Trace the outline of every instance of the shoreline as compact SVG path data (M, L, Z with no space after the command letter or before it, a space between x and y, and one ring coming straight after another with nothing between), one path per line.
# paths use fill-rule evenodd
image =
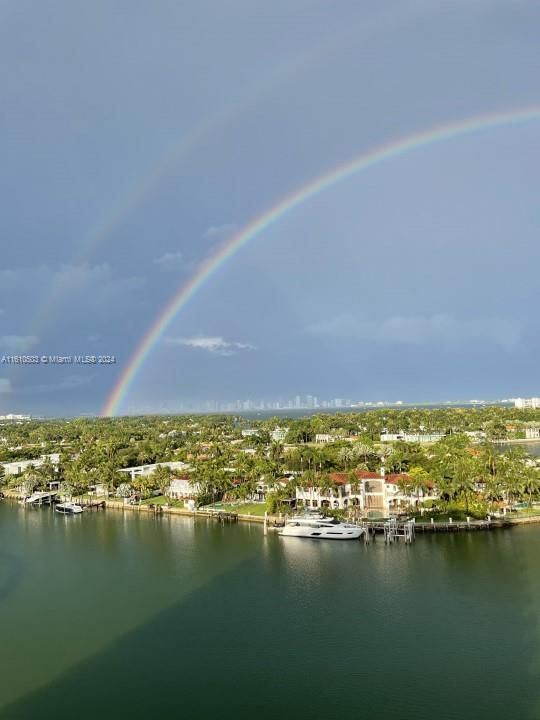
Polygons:
M215 519L219 516L219 512L213 512L197 510L192 511L182 508L159 505L157 509L147 504L133 505L128 504L115 500L110 500L106 498L101 498L95 502L105 502L105 509L120 511L141 512L149 514L159 515L163 514L176 515L187 517L197 517ZM246 514L236 513L224 513L230 515L235 515L238 521L255 523L263 526L265 517ZM18 502L23 496L14 491L4 490L4 499ZM284 518L274 515L268 515L267 520L270 527ZM82 506L88 505L88 503L79 501ZM76 496L72 502L77 502Z
M197 510L188 510L183 508L158 506L159 509L146 505L131 505L115 500L104 498L96 502L104 502L103 508L116 511L142 512L147 514L162 515L166 514L187 517L195 517L220 520L220 513ZM512 517L508 515L503 518L492 519L492 526L488 529L499 529L511 526L533 524L540 524L540 514L532 516ZM232 520L233 515L235 521L264 525L265 517L238 513L221 513ZM267 528L273 530L280 526L285 517L277 515L267 515ZM13 491L4 491L5 500L18 501L22 496ZM429 527L427 523L416 523L420 533L427 532L420 527ZM473 521L470 525L471 530L476 529L479 524L486 521ZM455 521L455 529L458 530L467 524L460 521ZM435 532L438 525L442 528L448 526L447 522L435 523ZM80 503L84 507L85 503ZM430 531L432 526L429 526Z
M147 505L134 505L124 504L114 500L110 501L105 498L105 508L116 510L127 510L135 512L143 512L152 513L157 515L164 514L178 515L188 517L215 518L221 514L217 511L213 512L197 510L192 511L183 508L173 507L168 507L160 505L158 510L154 507ZM235 514L238 521L257 523L258 524L264 524L264 517L237 513L223 513L229 515ZM279 522L281 518L270 514L267 519L269 523Z
M521 439L499 440L493 441L493 444L498 445L526 444L540 444L540 438L531 439L527 439L519 438Z

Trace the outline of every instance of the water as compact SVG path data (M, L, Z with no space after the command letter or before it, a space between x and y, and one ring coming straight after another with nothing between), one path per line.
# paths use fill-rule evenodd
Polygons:
M540 456L540 442L532 442L528 443L507 443L495 445L499 453L505 453L514 448L519 448L525 453L532 456Z
M25 509L0 502L0 719L185 717L190 718L329 718L340 717L386 719L540 718L540 555L540 526L498 532L418 537L414 546L310 541L262 534L261 526L221 526L210 521L106 511L65 518L46 509Z
M523 444L522 446L525 452L531 455L538 456L540 456L540 443L536 442L535 443L531 443Z

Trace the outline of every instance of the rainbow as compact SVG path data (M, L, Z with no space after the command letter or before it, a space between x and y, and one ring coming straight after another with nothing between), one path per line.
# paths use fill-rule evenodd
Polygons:
M522 124L540 119L540 106L476 116L436 127L394 140L339 166L297 189L254 219L221 245L215 254L204 261L193 275L173 296L160 313L136 347L101 411L102 416L116 415L129 389L148 356L164 332L176 316L189 302L203 285L231 258L246 244L267 230L291 211L342 181L386 161L396 159L413 151L453 139L491 129Z

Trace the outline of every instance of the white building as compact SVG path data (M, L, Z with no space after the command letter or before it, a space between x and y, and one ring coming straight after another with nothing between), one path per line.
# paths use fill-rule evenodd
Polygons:
M524 409L540 409L540 397L533 397L531 398L516 398L514 401L515 408Z
M145 476L153 474L158 466L164 466L169 468L174 471L185 472L191 469L189 465L180 461L171 461L169 462L163 462L130 467L119 469L119 472L129 474L132 481L137 477L141 475Z
M535 440L540 439L540 426L534 427L536 426L525 427L525 435L526 439Z
M174 499L194 499L199 493L200 488L198 483L193 483L189 477L183 477L181 478L176 478L172 480L168 489L167 495Z
M4 470L4 475L18 475L24 473L30 466L37 468L41 467L47 459L49 460L55 468L57 470L59 462L59 453L41 455L39 458L26 460L19 460L8 462L0 463Z
M384 433L380 435L380 442L393 442L397 441L423 443L431 443L439 441L445 437L444 433L414 433L401 432L397 433Z
M407 474L397 475L386 475L365 471L355 471L357 482L352 482L350 475L346 473L331 473L330 478L334 487L328 489L319 487L296 487L296 499L307 508L315 509L325 507L336 509L358 508L362 512L377 512L383 514L415 504L419 501L438 497L433 491L411 495L407 495L401 490L399 480L408 478Z
M283 428L278 426L270 434L272 441L276 442L280 442L284 441L290 428L287 427Z
M243 438L249 437L258 436L259 432L257 429L250 428L246 428L241 430L241 434Z

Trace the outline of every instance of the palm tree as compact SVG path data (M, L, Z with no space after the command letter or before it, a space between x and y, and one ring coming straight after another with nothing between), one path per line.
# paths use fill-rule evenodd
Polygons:
M152 480L157 488L159 488L161 494L167 496L170 486L173 475L174 474L169 466L158 465L153 472L151 476Z
M428 472L422 467L415 466L410 469L408 474L410 479L411 490L416 493L416 505L420 505L420 493L424 494L429 489L430 479Z
M284 448L282 443L277 441L272 442L268 451L268 455L269 459L276 463L281 463L283 456L283 452Z
M22 474L19 479L21 488L25 494L30 494L38 487L40 483L40 479L36 469L33 465L30 465Z
M537 495L540 487L540 480L538 468L527 465L524 469L523 478L523 491L528 497L528 501L529 507L532 507L532 496Z

